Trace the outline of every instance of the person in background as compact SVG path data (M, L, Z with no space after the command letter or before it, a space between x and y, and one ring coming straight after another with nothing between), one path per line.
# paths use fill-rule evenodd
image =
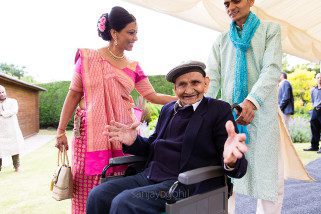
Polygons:
M230 105L224 101L203 97L208 88L209 80L204 70L206 64L196 61L189 61L174 68L167 74L166 79L174 84L174 90L179 100L168 104L163 107L159 116L155 131L148 139L137 135L136 127L140 124L126 125L114 121L106 128L105 133L109 136L111 141L122 141L124 152L149 158L144 171L135 175L109 181L99 185L90 192L87 203L87 214L94 214L108 213L113 214L119 213L144 214L151 214L165 212L166 194L170 188L178 178L179 173L207 166L222 166L226 175L236 178L240 178L246 173L247 161L243 156L247 150L244 134L236 134ZM178 186L174 194L177 199L184 198L188 196L224 186L225 181L224 175L195 185L185 186Z
M108 160L113 157L123 156L122 145L120 142L110 142L108 137L102 134L105 125L108 125L113 120L126 124L132 124L136 119L133 113L134 103L130 93L135 89L147 100L153 103L160 104L165 104L177 99L175 97L156 93L138 62L131 60L125 55L125 51L131 51L137 39L137 25L135 17L122 7L113 7L110 12L102 15L99 19L97 26L98 35L104 40L108 42L106 46L97 50L89 49L79 49L76 54L75 63L75 70L73 78L63 106L57 131L57 136L56 147L62 149L63 144L68 150L68 144L65 130L76 108L74 124L74 136L72 144L72 168L74 184L74 192L72 202L72 213L86 213L85 209L88 192L99 183L100 174L104 166L108 164ZM107 174L118 174L123 172L123 168L116 167L109 170Z
M6 92L5 88L0 84L0 172L2 167L2 158L8 156L12 157L13 164L15 172L19 172L20 163L19 152L19 148L20 144L24 141L23 137L18 121L17 117L18 109L18 105L17 100L12 98L8 98Z
M311 112L311 116L310 123L312 136L311 141L311 147L306 149L302 149L305 151L317 151L317 153L321 153L321 147L319 151L319 145L321 129L321 74L319 73L318 73L315 78L317 83L317 86L313 87L311 91L311 100L313 108Z
M288 130L289 128L289 122L291 118L291 114L292 116L294 113L294 101L293 92L291 84L287 79L287 74L284 72L282 72L280 78L279 88L278 95L278 104L283 114L283 119Z
M248 171L243 178L234 180L234 189L236 193L252 196L258 199L257 206L257 213L269 213L274 214L281 213L284 193L283 158L281 154L280 133L278 122L278 103L277 96L278 84L282 66L281 30L279 25L271 22L262 22L250 9L254 4L254 0L222 0L226 11L232 22L231 22L229 31L222 33L214 43L208 59L207 73L211 81L208 95L215 98L221 89L221 98L231 104L237 103L244 109L238 113L236 121L239 125L238 130L247 135L247 143L249 150L246 156L249 163ZM230 213L235 213L235 195L229 199L229 209Z

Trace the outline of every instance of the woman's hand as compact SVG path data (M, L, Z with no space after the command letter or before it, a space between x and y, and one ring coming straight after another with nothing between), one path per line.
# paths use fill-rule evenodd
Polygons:
M56 143L55 147L57 147L61 152L63 149L63 145L64 145L66 150L68 150L68 140L65 132L59 134L57 133L56 139Z

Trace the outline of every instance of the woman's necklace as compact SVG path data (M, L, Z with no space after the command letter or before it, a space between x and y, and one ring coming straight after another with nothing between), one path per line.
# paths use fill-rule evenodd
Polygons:
M114 60L121 60L125 58L124 52L122 56L118 56L113 53L109 48L109 46L107 46L107 48L110 54Z

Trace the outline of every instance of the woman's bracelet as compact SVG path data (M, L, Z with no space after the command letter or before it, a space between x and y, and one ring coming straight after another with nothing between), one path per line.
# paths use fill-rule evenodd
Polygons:
M57 139L67 134L65 133L67 132L64 132L58 135L56 135L56 139Z
M59 127L57 129L65 132L66 129L63 129Z

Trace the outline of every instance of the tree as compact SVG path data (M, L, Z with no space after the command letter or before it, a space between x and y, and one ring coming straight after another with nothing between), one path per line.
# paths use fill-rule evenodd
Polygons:
M27 72L24 71L25 67L24 66L20 67L12 64L0 63L0 72L2 72L6 74L11 76L16 77L21 80L26 82L35 84L38 83L31 75L27 75Z
M288 59L287 56L289 56L285 53L283 53L282 56L282 68L283 72L290 73L290 70L288 69L289 67Z
M289 71L290 73L295 71L296 70L306 70L312 72L316 73L314 74L320 73L320 65L315 63L308 63L304 64L299 64L295 66Z
M23 67L19 67L15 65L12 64L0 63L0 70L6 74L16 77L19 79L20 79L24 76L25 72L24 69L25 69L24 65Z

